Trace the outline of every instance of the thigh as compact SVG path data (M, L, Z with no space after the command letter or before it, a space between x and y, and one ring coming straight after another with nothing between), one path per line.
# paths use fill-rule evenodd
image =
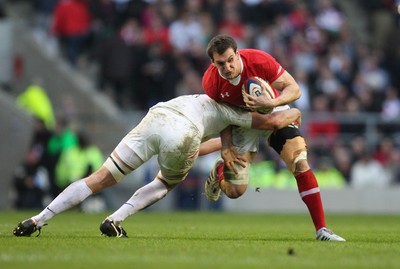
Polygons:
M300 143L294 147L305 146L304 138L302 137L298 128L293 126L288 126L281 129L280 129L274 133L269 137L269 143L272 148L279 154L281 155L281 153L284 147L288 141L293 139L296 138L295 140L295 144ZM292 146L293 146L291 142L290 148ZM299 142L303 140L303 143Z
M286 163L287 167L290 171L295 172L295 161L297 157L301 154L305 156L302 158L306 158L307 146L304 138L300 134L299 130L294 127L286 127L279 130L274 134L270 138L270 145L274 148L277 153L279 153L283 161ZM303 168L306 169L307 167Z
M162 124L164 116L162 114L158 117L154 114L149 112L136 127L131 130L119 143L114 150L125 164L130 167L134 170L147 161L154 155L158 154L159 150L159 140L160 134L164 133Z
M239 154L243 154L247 152L257 152L259 148L259 141L260 137L268 137L271 135L272 131L259 130L247 128L235 127L232 131L232 140L235 147L237 147Z
M194 163L198 156L201 142L201 136L197 128L196 128L189 122L185 123L181 123L179 127L183 127L179 133L179 134L170 139L167 137L162 140L160 151L158 155L158 162L160 167L162 178L170 184L174 184L178 183L184 179L189 171L193 166Z

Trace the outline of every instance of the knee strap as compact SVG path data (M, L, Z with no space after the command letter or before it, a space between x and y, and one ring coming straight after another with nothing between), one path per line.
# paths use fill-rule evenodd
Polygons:
M303 151L294 159L293 164L295 165L301 160L306 160L307 158L307 151Z
M128 167L122 162L117 158L112 156L112 153L107 159L104 164L104 165L110 172L113 176L116 181L118 182L122 180L125 176L131 172L131 169Z
M224 167L224 173L225 181L227 181L231 184L236 185L247 185L249 182L249 168L250 164L248 162L247 164L245 168L244 168L238 164L235 163L236 168L238 172L238 174L236 174L233 170L227 169L229 168Z

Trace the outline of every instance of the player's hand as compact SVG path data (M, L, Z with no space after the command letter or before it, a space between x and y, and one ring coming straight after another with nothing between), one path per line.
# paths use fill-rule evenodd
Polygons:
M299 116L298 117L291 125L292 125L297 128L300 128L302 124L302 114L300 110L296 108L291 108L291 110L298 112Z
M221 155L224 161L224 163L228 169L233 170L235 174L238 174L235 164L236 163L243 167L244 169L246 166L246 160L241 156L239 154L236 148L237 147L231 146L230 147L224 148L221 151Z
M263 89L262 92L260 96L253 96L249 94L244 91L242 91L243 99L247 107L249 107L252 111L256 111L260 109L267 109L274 108L275 106L274 99L271 99L267 92Z
M300 115L299 117L296 121L295 124L298 128L302 126L302 118Z

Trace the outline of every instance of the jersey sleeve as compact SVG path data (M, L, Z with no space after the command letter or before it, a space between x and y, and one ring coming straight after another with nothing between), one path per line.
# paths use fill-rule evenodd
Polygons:
M255 52L253 56L253 64L255 69L258 74L262 74L269 83L272 83L278 78L285 72L285 70L276 59L269 54L265 52L257 50L253 50L251 51Z

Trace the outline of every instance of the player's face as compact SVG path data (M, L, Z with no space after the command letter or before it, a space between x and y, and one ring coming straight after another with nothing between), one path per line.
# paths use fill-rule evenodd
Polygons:
M229 47L223 54L219 54L215 52L213 55L213 64L218 68L219 72L224 78L229 79L233 79L240 75L241 70L241 66L239 54L238 52L235 53L233 49Z

